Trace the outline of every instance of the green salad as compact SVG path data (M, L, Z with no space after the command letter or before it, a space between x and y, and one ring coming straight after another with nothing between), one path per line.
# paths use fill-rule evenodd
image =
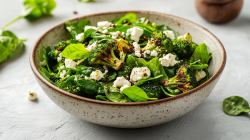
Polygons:
M110 21L99 21L96 26L92 26L87 18L77 21L69 21L65 23L66 28L71 35L72 38L68 40L63 40L51 47L50 46L41 48L40 53L40 57L41 65L39 69L40 74L47 80L59 88L77 95L93 99L111 102L125 103L126 102L141 102L171 97L184 93L202 84L210 78L208 70L209 62L213 55L207 51L207 46L203 43L199 45L192 41L192 36L188 33L180 35L166 25L157 25L149 20L145 17L138 19L135 13L128 13L124 16Z

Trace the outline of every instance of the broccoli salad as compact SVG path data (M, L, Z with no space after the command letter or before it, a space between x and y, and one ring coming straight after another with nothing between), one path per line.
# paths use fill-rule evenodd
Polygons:
M209 62L213 55L207 51L207 46L203 43L199 45L193 42L191 34L187 33L183 35L180 35L166 25L157 25L145 17L138 19L135 13L128 13L124 16L110 21L99 21L96 26L92 26L87 18L77 21L69 21L64 24L72 38L68 40L63 40L59 42L53 47L50 46L41 48L40 53L41 66L39 68L40 74L47 80L59 88L76 95L98 100L121 103L132 102L141 102L172 97L190 90L202 84L210 78L208 70Z

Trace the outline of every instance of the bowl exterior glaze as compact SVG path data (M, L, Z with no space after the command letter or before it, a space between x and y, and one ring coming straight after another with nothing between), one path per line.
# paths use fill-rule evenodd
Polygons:
M99 21L108 21L122 16L129 12L133 12L137 14L138 18L143 17L148 17L150 21L154 22L158 25L163 24L167 25L178 32L180 35L189 32L193 37L193 41L198 44L203 43L204 42L208 47L208 51L213 53L213 57L210 63L209 70L211 77L209 80L200 86L188 92L169 98L152 101L136 103L118 103L99 101L82 97L69 93L58 88L44 79L39 73L37 69L40 65L39 55L40 48L44 46L54 46L58 41L69 39L70 37L65 28L64 23L57 25L45 33L37 42L30 54L30 64L37 81L49 98L60 107L71 114L84 120L94 123L106 126L122 128L137 128L148 127L164 123L170 121L183 115L194 109L208 97L218 81L225 66L226 60L226 53L222 44L214 35L204 28L190 21L171 15L146 11L123 11L119 12L111 12L89 15L72 20L75 21L85 18L89 19L94 26Z

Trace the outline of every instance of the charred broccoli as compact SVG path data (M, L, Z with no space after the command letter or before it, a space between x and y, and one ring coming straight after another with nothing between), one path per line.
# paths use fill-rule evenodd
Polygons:
M59 51L63 51L68 45L68 43L64 41L62 41L58 42L55 46L55 50L56 49Z
M126 57L126 54L127 52L134 53L134 46L132 45L127 41L123 39L117 39L116 42L117 43L116 48L118 51L120 58L121 61L124 62Z
M123 63L122 61L118 59L115 55L112 46L113 48L113 44L111 43L106 43L102 44L99 44L89 56L88 61L91 64L98 64L105 65L114 69L115 70L119 70Z
M192 44L192 36L188 33L178 38L176 39L178 40L173 40L174 50L174 52L178 55L180 59L190 58L193 53L195 49L195 45Z
M119 69L118 76L122 76L126 79L129 80L130 79L130 75L133 68L129 66L125 63L124 63L120 70Z
M151 81L149 81L145 82L142 86L139 87L142 89L146 92L148 97L151 98L156 98L160 99L165 97L165 95L161 88L161 87L162 86L157 83L155 83Z
M197 82L194 71L186 64L183 64L178 70L176 76L173 77L168 79L169 80L162 80L161 83L163 84L164 88L168 90L171 93L175 95L180 93L188 91L196 87L197 83Z
M162 46L163 42L163 40L167 38L165 34L163 32L159 31L155 31L152 35L152 36L151 40L149 40L147 45L143 48L142 47L142 51L149 50L150 50L150 51L154 49L158 46Z

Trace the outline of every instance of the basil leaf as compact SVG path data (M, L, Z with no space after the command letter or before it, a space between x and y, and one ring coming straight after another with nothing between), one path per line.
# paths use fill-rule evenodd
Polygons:
M153 73L154 77L161 75L163 75L162 77L154 80L154 82L159 82L161 80L167 80L168 78L168 76L165 72L163 68L163 67L160 62L157 58L153 58L152 60L148 62L148 65L147 65L151 72Z
M152 80L157 79L163 76L164 75L158 75L160 76L152 77L148 77L140 81L133 85L134 86L138 86L142 85L146 82Z
M63 50L63 53L62 51L61 55L66 58L75 60L79 59L88 58L88 56L91 54L88 52L89 51L85 49L84 45L80 44L72 44L68 46Z
M124 95L125 94L120 93L120 89L118 88L117 88L110 86L106 85L105 87L104 85L104 88L106 96L110 101L120 103L133 102L128 98Z
M203 43L201 44L197 47L195 48L194 52L191 57L190 59L195 61L200 60L201 63L206 64L208 63L210 58L211 58L211 56L208 52L207 50L207 46Z
M75 21L69 21L65 22L66 29L69 31L73 38L77 37L75 36L77 35L84 32L84 29L86 25L91 25L88 19L81 19L83 20Z
M250 112L249 105L249 103L243 98L239 96L232 96L230 97L229 97L225 99L224 98L223 104L222 106L225 113L232 116L236 116L244 112Z
M136 86L130 86L132 87L128 87L124 89L123 89L122 93L123 93L130 99L135 102L143 102L149 100L156 100L159 98L149 98L146 93L145 91L140 88Z
M25 18L29 20L33 20L37 19L41 17L50 15L52 11L53 11L56 6L56 4L54 0L26 0L23 2L23 6L24 6L20 14L20 16L11 21L2 27L5 28L13 23L18 20L22 18Z

